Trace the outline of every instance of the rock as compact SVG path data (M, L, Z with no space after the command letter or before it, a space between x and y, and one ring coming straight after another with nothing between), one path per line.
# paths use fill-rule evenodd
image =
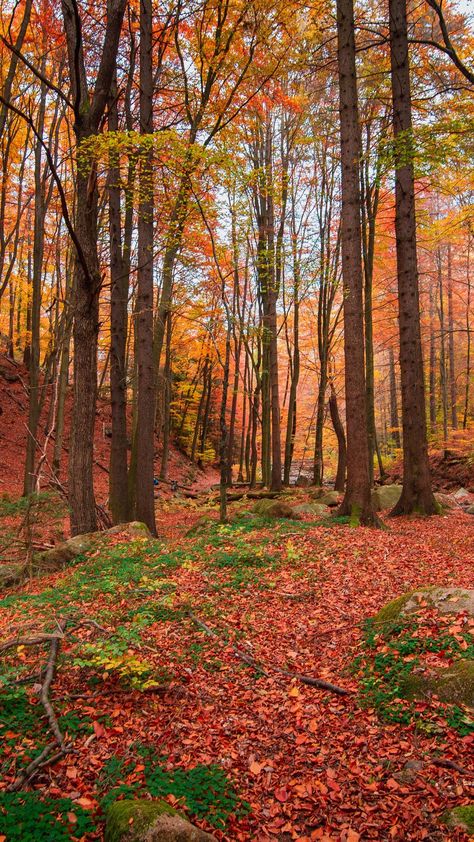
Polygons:
M458 504L455 498L451 495L441 492L435 492L434 495L435 499L443 508L448 510L456 508Z
M400 694L405 698L410 699L414 698L421 699L435 696L443 702L457 705L462 704L469 706L474 706L474 660L460 660L445 668L427 669L422 672L414 672L408 675L400 684Z
M474 802L470 804L456 807L451 810L444 813L441 818L442 823L452 828L459 828L470 834L474 834Z
M253 506L253 511L260 516L272 519L286 518L291 519L298 519L299 515L295 512L295 508L284 502L279 500L261 499Z
M418 760L408 760L400 771L393 773L393 778L401 784L413 783L425 766L425 762Z
M466 510L466 513L472 515L474 515L474 505L471 505L473 506L469 506Z
M59 570L74 559L90 550L99 536L105 534L98 532L74 536L61 543L49 550L34 555L33 562L33 567L36 572L40 571L43 572Z
M299 475L296 480L295 485L297 487L302 488L306 488L310 486L311 484L311 479L307 476L303 475Z
M474 618L474 589L450 587L440 587L434 586L420 589L404 594L382 607L376 615L374 619L376 623L384 623L418 611L422 602L436 608L441 614L456 614L464 611Z
M127 530L133 540L138 538L142 539L151 539L152 537L151 533L149 529L145 523L138 521L132 521L126 525Z
M470 507L474 504L473 497L465 488L460 488L452 495L457 504L466 509Z
M208 515L204 515L199 517L195 523L188 529L186 533L186 537L196 535L200 535L206 532L211 527L217 525L218 521L212 516Z
M304 515L309 515L315 518L322 518L329 517L331 513L330 512L328 507L319 503L302 503L293 507L293 511L299 516Z
M340 496L339 492L333 490L323 493L318 499L318 503L326 506L333 507L339 505L340 501Z
M375 511L379 511L383 509L390 509L394 507L400 498L402 490L402 485L396 484L390 484L392 485L377 486L372 492L372 501Z
M107 809L104 842L216 842L215 837L197 828L179 814L169 805L161 799L151 801L142 799L133 800L116 801Z
M0 564L0 590L13 586L21 582L25 578L26 568L24 564Z

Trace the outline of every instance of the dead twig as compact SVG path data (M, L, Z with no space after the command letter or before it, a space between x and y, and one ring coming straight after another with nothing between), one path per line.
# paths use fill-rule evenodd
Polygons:
M260 672L267 677L271 676L268 669L283 675L287 676L307 685L316 687L338 695L351 695L351 691L316 677L305 676L305 675L287 670L274 665L265 665L265 667L258 662L250 655L246 653L231 643L231 645L236 655L247 664ZM190 619L210 636L222 643L226 642L212 629L191 611L187 611Z

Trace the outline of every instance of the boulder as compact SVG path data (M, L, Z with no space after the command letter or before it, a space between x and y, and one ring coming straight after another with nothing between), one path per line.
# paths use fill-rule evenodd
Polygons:
M296 480L295 485L296 487L303 488L307 488L311 485L311 481L310 477L303 475L299 475Z
M470 834L474 834L474 801L473 803L456 807L444 813L441 818L442 823L452 828L458 828Z
M474 505L470 506L466 509L467 514L474 515Z
M457 504L466 509L473 505L474 503L472 494L464 488L460 488L452 495Z
M91 549L98 536L105 534L98 532L74 536L61 543L49 550L34 555L33 562L33 567L36 572L48 572L62 569L67 564L78 556L87 552Z
M186 537L196 535L200 535L207 532L210 527L217 525L218 522L214 516L210 515L201 515L196 521L186 532Z
M126 530L129 534L132 539L146 539L148 540L152 538L151 532L145 523L138 521L132 521L126 525Z
M336 490L332 490L324 493L318 498L318 503L319 503L325 506L334 507L339 505L341 499L341 495Z
M299 515L295 512L295 508L288 504L280 500L262 499L257 502L253 507L253 511L262 517L273 519L285 518L292 519L298 519Z
M201 830L193 825L163 800L140 800L115 801L107 810L104 838L104 842L216 842L215 837Z
M394 507L400 498L402 490L402 485L396 484L380 486L373 489L372 494L372 501L375 511L379 511L385 509L390 509Z
M474 660L458 660L446 668L432 668L410 673L400 684L400 694L405 698L428 699L434 695L443 702L456 705L463 704L470 707L474 707Z
M441 614L457 614L464 611L470 616L474 617L474 589L435 586L420 589L404 594L382 607L374 618L376 623L383 623L398 619L399 617L409 615L417 612L422 604L426 604L437 609Z
M26 568L24 564L16 564L12 563L10 564L0 564L0 590L19 584L25 577L26 572Z
M316 519L328 517L331 515L328 507L319 503L302 503L293 507L293 511L298 517L301 516L308 515Z
M451 495L441 492L437 492L433 494L438 504L443 508L448 510L452 509L457 508L458 504L455 498Z

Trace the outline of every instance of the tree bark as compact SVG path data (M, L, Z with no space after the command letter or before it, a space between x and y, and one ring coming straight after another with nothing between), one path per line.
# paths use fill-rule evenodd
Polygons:
M412 141L411 97L407 31L406 0L389 0L391 75L393 111L393 125L396 148L396 185L395 189L396 215L395 221L399 304L400 358L402 404L403 452L403 488L401 496L391 514L396 515L418 513L429 515L437 512L437 505L432 491L429 466L425 406L425 395L420 320L415 207L414 172L411 156L413 148Z
M372 507L370 482L368 466L369 456L367 425L364 343L363 301L362 292L363 283L361 257L362 250L359 163L361 150L355 57L354 14L352 0L337 0L337 13L339 95L342 177L342 205L341 228L342 265L344 300L344 342L347 442L347 481L344 499L340 509L340 515L349 515L354 524L378 524L378 519Z

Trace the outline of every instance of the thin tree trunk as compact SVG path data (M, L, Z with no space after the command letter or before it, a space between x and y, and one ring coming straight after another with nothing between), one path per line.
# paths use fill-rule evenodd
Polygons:
M363 305L362 288L360 190L359 161L361 151L355 56L354 15L352 0L337 0L338 63L339 79L342 186L341 244L344 299L344 345L347 437L347 483L344 499L340 509L341 515L350 515L352 523L375 524L379 521L372 507L370 480L368 467L369 459L366 400Z
M449 378L450 392L451 414L451 422L453 430L458 429L457 402L457 393L455 363L454 330L453 301L452 257L451 248L451 244L448 242L447 252L448 290L447 288L448 302L448 323L449 337L448 341L449 359Z
M340 418L338 407L337 398L334 386L331 382L330 387L329 407L331 419L338 443L338 455L337 470L334 486L334 490L344 493L346 472L346 440L344 427Z
M137 384L136 469L135 504L137 519L145 523L152 534L156 534L154 499L154 449L155 393L153 338L153 171L152 150L150 149L142 155L140 163L140 201L138 217L138 251L136 341L138 380ZM149 136L153 131L152 4L152 0L140 0L140 133Z
M391 437L396 448L399 448L401 444L400 435L397 396L397 387L395 369L394 353L392 347L389 350L389 371L390 393L390 417Z
M437 512L437 505L432 491L428 456L423 365L420 320L416 231L414 175L412 158L407 161L407 153L412 154L411 96L407 30L406 0L389 0L391 73L393 110L394 143L403 144L403 149L398 150L396 166L396 216L395 220L399 303L400 354L404 470L402 495L391 513L395 515L418 513L429 515Z

